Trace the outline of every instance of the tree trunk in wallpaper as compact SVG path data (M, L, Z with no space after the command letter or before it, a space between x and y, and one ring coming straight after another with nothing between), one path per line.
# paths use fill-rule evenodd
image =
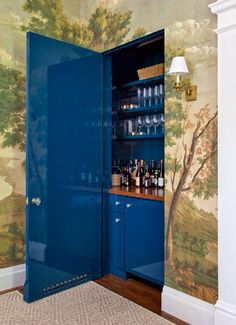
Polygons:
M216 124L214 124L217 114L216 112L212 118L208 119L204 126L201 127L201 122L203 122L208 114L207 108L204 108L200 114L199 112L199 119L193 133L190 147L188 152L187 146L184 142L184 137L182 138L182 142L184 153L182 163L182 170L175 190L175 181L177 165L178 162L176 156L174 160L174 168L171 181L173 194L170 205L168 219L166 238L166 260L169 265L174 265L173 252L173 235L174 219L176 211L176 207L183 191L184 192L194 190L195 182L202 182L200 189L201 193L196 193L196 195L210 195L209 191L205 189L203 183L209 181L214 182L214 174L211 174L211 170L207 167L207 163L217 152L217 138ZM204 156L200 157L200 152L196 150L199 143L200 143L199 150L204 150ZM208 140L204 147L202 139L205 135ZM198 179L199 176L205 168L205 175ZM196 171L192 172L191 171L194 166ZM184 124L184 130L187 129L185 122ZM187 182L189 175L190 177L189 182ZM196 161L200 163L196 166ZM211 176L213 179L209 180ZM191 121L188 120L187 123Z

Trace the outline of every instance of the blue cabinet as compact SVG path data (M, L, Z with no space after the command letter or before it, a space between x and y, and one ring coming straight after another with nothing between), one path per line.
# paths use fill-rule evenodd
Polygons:
M125 215L125 271L141 277L145 279L162 285L164 281L164 223L164 211L163 202L131 198L126 198Z
M125 279L129 273L156 283L162 285L164 281L164 213L163 202L159 202L154 200L140 199L129 197L114 195L110 195L110 212L109 216L110 230L109 238L110 256L110 272Z
M124 236L125 230L124 225L125 227L124 203L124 197L115 195L110 195L109 216L109 265L109 272L118 276L125 278L125 247L124 249L125 241Z

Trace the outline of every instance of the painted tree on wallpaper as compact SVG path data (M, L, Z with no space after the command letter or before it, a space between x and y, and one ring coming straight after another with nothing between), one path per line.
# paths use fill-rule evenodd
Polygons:
M94 50L101 51L117 46L124 42L130 30L129 26L131 21L132 13L133 12L129 11L123 13L115 12L104 6L100 6L95 9L86 23L78 21L72 21L65 15L62 3L60 0L50 0L50 6L47 0L27 0L24 6L24 9L33 15L29 23L21 28L25 31L29 30L65 41L71 42ZM133 34L132 38L136 38L145 34L146 30L140 27Z
M217 147L217 125L216 123L217 111L211 117L208 103L195 114L196 121L194 124L189 117L189 113L190 105L186 104L184 108L178 99L170 102L167 98L166 103L166 119L171 122L167 123L165 142L165 146L175 146L176 148L174 155L166 154L165 158L167 175L170 176L172 195L169 208L166 238L166 260L170 266L174 264L173 249L173 235L176 207L183 193L193 192L193 197L202 197L205 199L212 197L217 193L216 171ZM185 134L192 128L191 139L189 145L185 142ZM183 153L178 153L176 140L181 138ZM180 114L176 114L178 110Z
M167 186L166 193L166 240L165 244L166 264L166 283L176 288L213 303L215 302L217 294L216 272L217 272L216 260L209 258L212 245L216 245L216 219L214 215L197 207L196 203L198 199L208 200L217 194L217 113L216 108L211 106L207 101L199 107L187 102L183 99L182 94L178 94L173 87L175 81L168 75L166 81L166 91L165 114L166 121L165 136L165 166ZM209 29L203 23L200 29L200 24L195 21L189 21L185 26L181 23L176 23L173 32L171 28L166 32L166 67L169 68L172 59L181 44L186 50L186 58L192 52L201 52L202 57L198 56L198 61L191 60L190 71L196 69L195 65L201 61L206 70L209 65L213 65L216 52L213 48L204 45L204 49L196 46L195 39L201 31ZM187 33L189 26L193 28L189 41L182 36ZM176 44L172 39L175 32Z
M24 62L17 62L13 61L6 51L0 49L0 59L5 63L0 65L0 146L1 150L5 150L7 157L0 156L0 176L2 195L2 199L0 195L0 268L22 263L24 262L24 225L25 213L24 209L25 203L24 195L20 194L16 192L16 186L14 164L20 163L19 152L24 156L25 146L25 87ZM29 30L45 35L80 45L89 48L100 51L116 46L127 40L127 36L130 31L130 26L132 15L131 11L120 12L104 5L97 5L91 13L85 23L76 18L70 18L66 16L63 5L62 0L25 0L23 7L23 12L29 16L23 24L19 17L12 13L9 15L10 21L14 20L14 29L18 29L18 32L25 32ZM135 30L131 38L136 38L145 34L146 30L141 27ZM23 171L24 165L24 161L20 167Z

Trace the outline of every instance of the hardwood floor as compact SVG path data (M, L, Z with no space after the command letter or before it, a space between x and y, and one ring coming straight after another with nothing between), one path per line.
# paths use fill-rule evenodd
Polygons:
M161 311L161 291L158 287L154 287L149 284L134 278L130 278L127 280L123 280L115 276L111 275L107 275L105 276L95 281L95 282L116 293L126 298L163 317L169 320L178 325L187 325L189 324L178 319L173 316ZM0 295L16 290L23 292L22 287L18 287L16 288L0 292Z
M22 293L23 293L23 287L15 287L15 288L2 291L0 291L0 295L2 295L13 291L17 291L16 290Z
M115 276L111 275L107 275L95 281L96 283L101 285L114 292L134 302L169 320L178 325L187 325L187 323L178 319L173 316L161 311L161 291L159 288L151 286L151 285L142 281L132 278L127 279L129 280L123 280Z

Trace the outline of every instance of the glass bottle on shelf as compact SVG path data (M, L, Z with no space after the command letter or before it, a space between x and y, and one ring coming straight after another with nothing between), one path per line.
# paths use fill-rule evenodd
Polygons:
M141 173L140 162L139 160L137 164L136 179L136 187L139 188L141 187L141 177L142 179Z
M159 170L158 185L159 188L163 188L164 186L164 173L163 164L163 160L160 160Z
M151 164L149 173L150 175L151 183L151 187L154 187L154 183L155 169L155 161L153 160L151 160Z

